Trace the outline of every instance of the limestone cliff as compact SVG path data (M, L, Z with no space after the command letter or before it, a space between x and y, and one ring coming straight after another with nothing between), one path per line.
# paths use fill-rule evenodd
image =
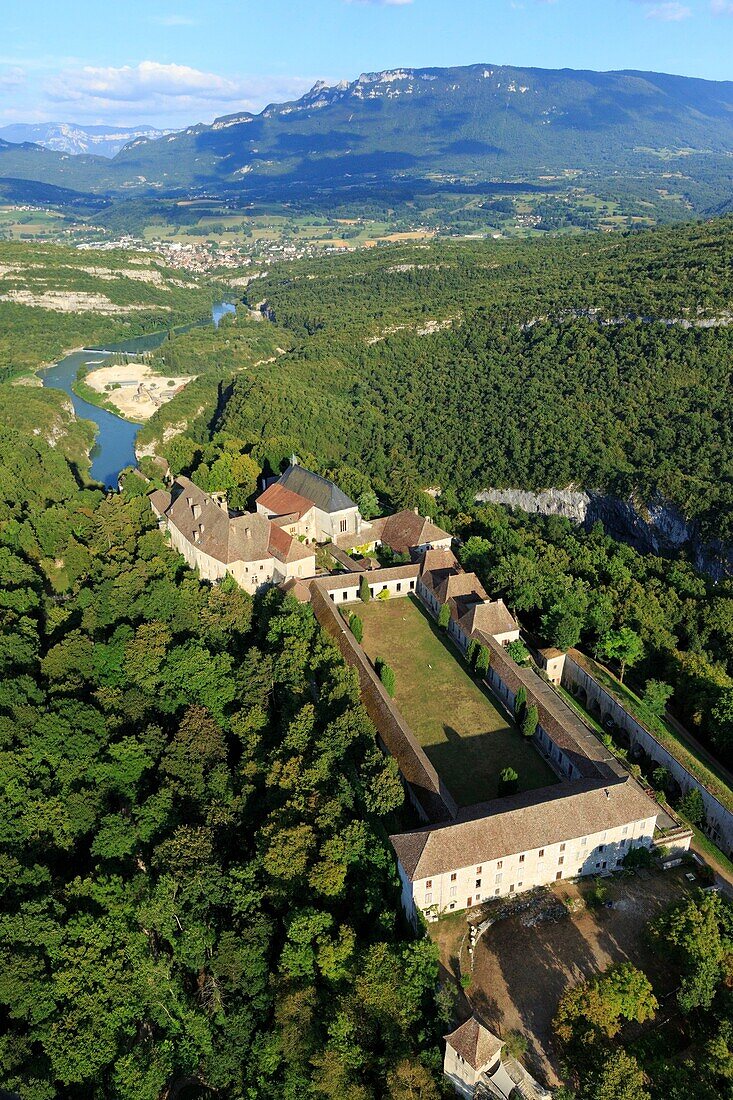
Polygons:
M528 513L561 516L587 528L600 521L609 535L632 546L642 552L664 555L686 549L698 569L708 573L716 580L733 575L733 547L720 543L701 540L696 522L687 520L677 507L659 496L646 503L633 497L624 500L608 495L569 486L563 489L552 488L536 491L513 489L486 489L477 494L476 500L516 508Z

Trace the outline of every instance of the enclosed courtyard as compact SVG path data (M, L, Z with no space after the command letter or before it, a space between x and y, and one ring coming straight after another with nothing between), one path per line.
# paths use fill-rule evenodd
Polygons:
M465 807L500 795L500 772L509 766L518 773L517 790L530 790L556 783L556 776L531 743L525 739L501 709L490 690L474 679L459 653L414 597L364 603L353 608L364 622L363 647L373 663L379 656L391 666L396 676L395 703L458 804Z

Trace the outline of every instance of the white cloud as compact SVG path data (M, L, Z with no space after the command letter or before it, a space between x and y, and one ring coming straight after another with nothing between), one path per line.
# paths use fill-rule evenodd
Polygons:
M711 10L714 15L733 15L733 0L711 0Z
M667 22L676 22L684 20L692 16L692 9L683 4L676 1L678 0L670 0L672 1L654 5L648 9L646 17L649 19L656 19Z
M50 117L86 122L101 120L117 124L154 119L169 125L185 125L200 121L208 121L219 115L245 110L257 112L269 102L297 98L314 83L314 77L283 76L227 77L188 66L147 60L135 65L116 67L84 66L67 68L47 79L43 87Z

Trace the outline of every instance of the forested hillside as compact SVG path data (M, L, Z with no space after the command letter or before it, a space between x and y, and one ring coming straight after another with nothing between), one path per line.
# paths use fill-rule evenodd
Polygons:
M433 1000L438 964L431 944L407 939L398 922L398 887L383 825L404 797L394 766L378 750L353 677L307 608L273 593L255 604L233 584L203 585L165 545L144 497L79 490L65 458L42 442L3 428L0 432L0 566L2 578L0 730L3 801L0 1008L0 1081L27 1100L112 1096L127 1100L155 1100L162 1095L375 1098L438 1097L434 1039L441 1025Z
M636 491L643 501L658 492L698 523L704 537L733 538L733 395L731 391L733 256L733 222L724 221L630 236L536 243L440 243L279 267L247 288L251 304L266 300L269 313L297 342L292 353L238 378L220 424L234 434L284 437L296 451L327 466L343 461L368 473L379 492L397 499L408 459L422 484L473 492L488 486L534 488L573 484L623 495Z
M222 296L217 283L188 276L165 267L156 256L144 253L83 251L58 245L0 242L0 381L37 368L77 346L117 341L209 317L214 295Z

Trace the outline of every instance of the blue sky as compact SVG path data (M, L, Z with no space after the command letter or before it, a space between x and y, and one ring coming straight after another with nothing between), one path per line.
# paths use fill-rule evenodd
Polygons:
M649 69L717 79L733 79L733 0L204 0L2 0L2 37L0 41L0 122L53 120L122 125L140 121L180 127L240 109L259 110L268 102L294 98L319 79L332 82L387 68L484 63L602 69Z

